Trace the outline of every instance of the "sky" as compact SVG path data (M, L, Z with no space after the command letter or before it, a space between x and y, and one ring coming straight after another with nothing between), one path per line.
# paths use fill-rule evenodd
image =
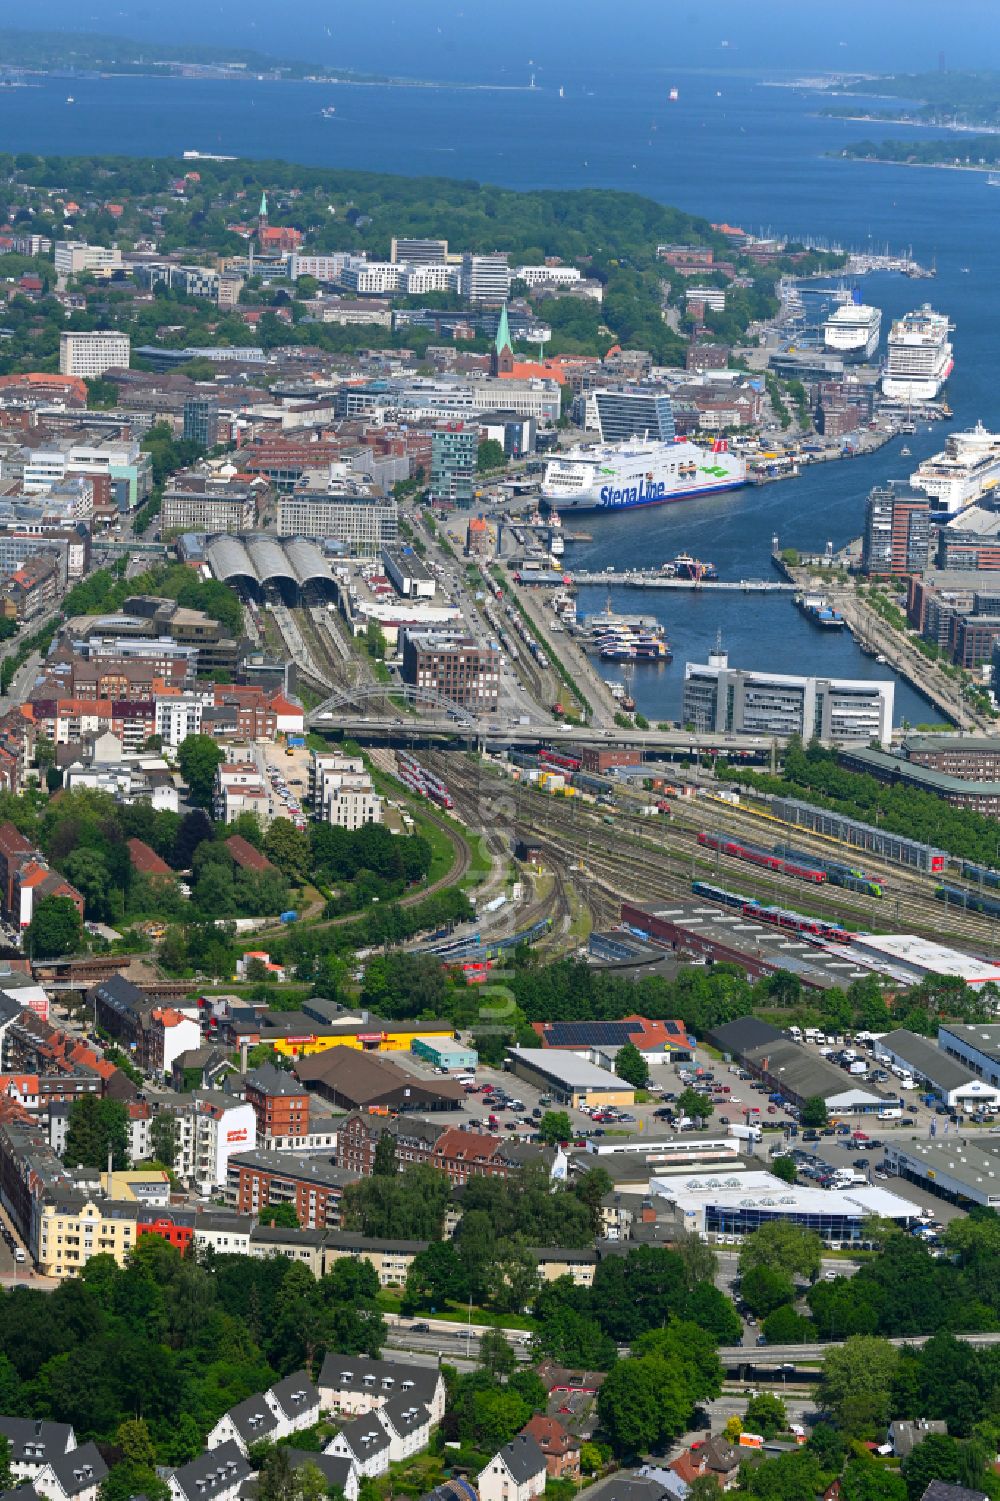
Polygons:
M241 44L284 56L413 76L526 82L530 71L565 74L604 68L717 68L898 71L936 68L943 50L947 67L1000 67L1000 0L840 0L822 7L809 0L553 0L540 5L537 0L423 0L179 0L35 0L31 7L0 0L0 25L111 32L150 40Z

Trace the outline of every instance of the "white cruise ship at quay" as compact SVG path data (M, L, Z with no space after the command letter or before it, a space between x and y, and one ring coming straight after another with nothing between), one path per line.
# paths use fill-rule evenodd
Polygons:
M1000 483L1000 434L991 433L980 422L970 430L953 433L947 437L945 450L927 458L910 476L910 485L930 497L936 511L952 516L990 495Z
M867 362L873 358L878 348L881 325L881 310L873 306L852 301L838 307L823 325L825 348L849 361Z
M671 443L631 439L620 443L584 446L549 460L541 486L541 498L561 511L590 509L617 510L683 500L740 487L746 483L745 460L730 452L726 440L717 440L709 449L681 439Z
M927 303L922 308L895 321L889 334L887 363L882 378L882 392L888 398L904 402L926 402L935 400L953 368L953 349L948 337L952 328L946 316L936 312Z

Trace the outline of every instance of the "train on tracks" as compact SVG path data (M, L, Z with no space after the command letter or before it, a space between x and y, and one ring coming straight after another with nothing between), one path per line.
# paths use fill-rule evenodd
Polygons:
M786 859L765 848L736 839L703 831L696 836L700 845L733 858L737 858L779 874L788 875L814 885L824 884L827 878L825 872L812 865L806 865L798 861Z
M1000 899L989 898L985 894L947 885L939 885L935 890L934 895L940 901L948 905L979 913L987 916L1000 918Z
M829 882L844 889L880 898L884 895L884 888L881 882L869 876L859 866L840 862L779 842L773 846L774 853L786 859L791 859L824 871Z
M444 809L449 810L454 807L453 799L446 785L433 773L426 768L411 754L405 751L397 751L396 758L399 778L408 789L417 795L425 797Z
M743 916L797 933L807 938L814 938L835 942L848 942L851 936L841 925L776 906L763 905L757 899L702 881L694 881L691 888L695 894L740 912Z

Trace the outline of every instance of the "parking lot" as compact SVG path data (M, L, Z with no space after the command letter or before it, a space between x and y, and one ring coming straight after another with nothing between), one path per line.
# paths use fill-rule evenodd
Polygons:
M279 743L258 743L254 748L255 758L268 790L270 805L270 818L287 818L303 831L307 825L307 817L303 804L308 792L308 772L310 753L305 747L288 747Z

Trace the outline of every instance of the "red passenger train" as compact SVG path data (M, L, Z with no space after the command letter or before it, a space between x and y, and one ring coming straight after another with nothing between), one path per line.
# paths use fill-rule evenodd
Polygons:
M824 884L827 878L825 871L780 856L766 849L734 839L702 831L698 836L699 844L731 857L739 858L777 873L789 875L815 885Z

